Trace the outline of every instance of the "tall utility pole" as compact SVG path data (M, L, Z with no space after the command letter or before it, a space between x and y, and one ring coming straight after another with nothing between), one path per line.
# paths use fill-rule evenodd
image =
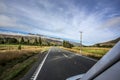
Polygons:
M82 33L84 32L80 31L80 53L82 53Z

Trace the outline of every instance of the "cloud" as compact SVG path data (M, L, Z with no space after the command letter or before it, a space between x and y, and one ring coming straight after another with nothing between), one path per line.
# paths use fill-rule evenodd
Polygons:
M0 15L0 26L7 27L15 27L16 21L16 19L12 18L9 17L4 15Z
M7 8L5 4L1 2L0 3L0 13L3 12L5 12L6 8Z
M79 41L79 31L83 31L83 38L85 43L93 44L94 43L100 42L111 39L116 37L116 35L111 31L105 28L112 28L116 26L119 26L120 20L119 15L118 17L114 17L119 13L114 13L114 7L108 7L108 6L104 8L101 6L104 4L95 2L96 4L92 6L93 7L97 7L92 10L91 9L92 1L90 4L88 2L87 4L83 2L83 3L87 5L84 5L81 2L81 5L76 4L80 2L78 2L74 0L68 1L70 0L64 0L60 1L56 0L35 0L37 1L31 0L27 3L26 4L24 0L20 1L9 1L9 5L7 1L1 1L0 9L2 12L2 14L0 14L0 27L7 29L8 28L12 28L15 30L21 30L27 32L43 34L48 35L53 35L61 38L65 38L76 41ZM116 27L117 29L119 28L117 27ZM119 35L118 33L117 37Z
M2 28L6 28L15 30L26 31L26 30L31 31L30 26L22 24L19 23L19 20L13 17L6 16L4 15L0 15L0 27Z
M106 28L113 27L120 26L120 17L114 17L108 20L104 23L102 24L101 28Z

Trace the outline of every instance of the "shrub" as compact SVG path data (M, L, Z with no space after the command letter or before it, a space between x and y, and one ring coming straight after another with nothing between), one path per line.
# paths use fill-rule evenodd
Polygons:
M18 50L21 50L21 45L19 45L18 48Z

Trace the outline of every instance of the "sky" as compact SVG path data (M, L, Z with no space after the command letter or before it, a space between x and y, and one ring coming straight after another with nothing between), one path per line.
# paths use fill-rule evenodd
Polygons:
M88 45L90 45L98 43L107 41L120 37L120 0L0 0L0 32L4 31L9 32L7 31L22 33L30 33L46 35L53 37L61 38L64 39L72 41L79 42L80 40L80 31L84 32L83 33L83 44Z

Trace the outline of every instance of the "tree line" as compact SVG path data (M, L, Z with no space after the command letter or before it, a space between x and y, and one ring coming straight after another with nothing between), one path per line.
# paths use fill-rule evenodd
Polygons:
M25 45L29 45L42 46L58 46L63 44L57 44L56 42L52 42L46 39L42 39L41 37L32 38L32 39L22 37L18 38L13 38L9 37L5 38L7 37L0 37L0 44L14 44Z
M52 43L46 40L47 41L43 41L41 37L38 37L37 39L37 37L31 40L29 39L25 39L24 37L18 38L20 39L14 38L6 37L8 38L4 37L5 38L0 37L0 44L19 44L20 46L23 45L30 45L43 46L57 46L58 44L52 42ZM75 46L68 41L65 41L64 39L63 43L63 47L69 48L73 48L71 47Z
M71 48L75 45L71 44L69 41L65 41L64 39L63 43L63 47L70 48Z
M0 44L21 44L34 45L42 45L42 40L40 36L38 39L36 37L32 43L29 39L25 40L22 36L21 39L13 38L8 37L6 38L0 38Z

